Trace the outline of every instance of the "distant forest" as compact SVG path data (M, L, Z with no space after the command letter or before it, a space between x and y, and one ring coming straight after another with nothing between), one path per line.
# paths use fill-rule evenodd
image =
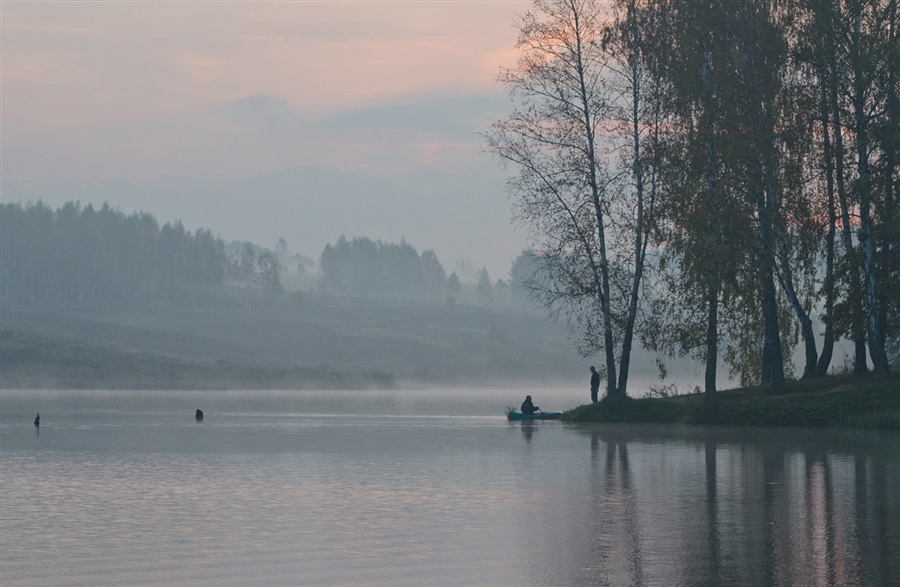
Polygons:
M363 237L348 240L342 235L334 245L326 245L320 259L320 290L331 294L394 299L442 299L459 293L462 287L455 273L448 276L441 262L433 250L426 250L420 255L413 246L401 239L400 244L386 243Z
M208 302L228 287L274 295L284 291L282 276L288 273L286 244L281 240L279 253L248 242L226 243L206 228L188 232L180 221L161 223L149 212L124 213L104 203L100 208L70 202L55 210L41 203L0 203L0 295L4 300L69 304L169 302ZM323 294L347 297L432 301L452 300L463 289L455 272L448 275L433 249L420 253L403 239L398 245L359 237L349 240L342 236L334 243L326 246L319 260L318 290ZM509 284L501 279L493 284L485 268L476 273L475 301L490 303L495 292L508 290ZM520 287L510 300L521 305L527 303ZM515 274L514 279L520 284L526 276Z
M2 297L8 300L77 303L190 299L203 299L224 283L228 266L224 242L205 228L191 233L178 221L160 225L152 214L143 212L127 215L104 204L99 209L70 202L55 210L39 202L35 204L3 203L0 209L0 276Z
M179 221L161 223L149 212L125 214L106 205L97 207L70 202L55 210L40 202L0 206L0 387L7 389L314 389L391 387L397 381L506 383L513 379L532 382L566 379L583 370L561 328L532 313L508 311L512 293L504 280L491 281L486 269L473 271L470 263L458 264L466 280L462 285L453 272L448 276L434 251L417 252L411 244L340 238L324 248L318 263L290 252L282 238L272 250L244 241L225 242L208 229L189 231ZM528 262L515 265L527 271Z

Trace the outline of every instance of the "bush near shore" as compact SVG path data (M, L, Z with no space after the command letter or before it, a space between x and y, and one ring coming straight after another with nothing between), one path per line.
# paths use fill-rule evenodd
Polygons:
M668 423L703 424L748 426L798 426L864 428L900 430L900 373L867 376L838 375L807 381L788 382L786 395L775 396L767 386L720 391L712 404L701 394L684 395L667 398L605 398L596 404L584 405L564 413L561 420L569 422Z

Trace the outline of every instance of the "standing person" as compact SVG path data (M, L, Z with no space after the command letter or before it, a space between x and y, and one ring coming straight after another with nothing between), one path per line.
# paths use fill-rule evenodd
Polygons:
M598 394L600 383L600 377L594 366L590 366L590 370L592 374L590 381L591 397L592 403L598 403Z
M533 414L540 409L532 404L532 396L527 395L525 399L521 405L521 410L522 414Z

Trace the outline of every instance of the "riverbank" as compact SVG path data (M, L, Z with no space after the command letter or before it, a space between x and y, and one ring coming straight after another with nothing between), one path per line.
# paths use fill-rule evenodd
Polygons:
M564 413L562 419L568 422L671 423L727 425L744 426L803 426L865 428L900 430L900 373L895 372L887 375L837 375L809 381L792 381L787 383L787 393L776 397L767 386L720 391L711 405L701 393L664 398L606 398L594 405L584 405Z

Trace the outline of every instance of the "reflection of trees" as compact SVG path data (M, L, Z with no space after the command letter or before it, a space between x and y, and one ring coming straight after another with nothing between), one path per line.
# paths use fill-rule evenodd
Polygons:
M900 480L895 459L891 462L892 468L884 459L873 459L870 455L856 453L854 457L854 475L856 494L856 533L860 572L859 583L866 585L889 584L884 578L892 578L894 582L900 582L900 564L896 562L900 557L900 528L897 504L890 499L892 495L897 496L897 487ZM893 474L893 483L889 483L889 478Z
M711 584L718 585L721 572L719 560L720 556L720 547L717 502L717 481L716 442L711 433L704 446L705 462L706 492L707 541L709 553Z
M791 550L789 543L778 544L779 534L789 538L790 533L778 532L779 529L790 527L790 521L785 522L786 512L779 512L779 506L780 502L778 493L782 480L784 453L778 446L770 443L764 443L760 450L762 458L762 498L764 529L762 540L762 560L764 564L760 567L760 585L772 585L776 584L777 571L776 566L790 558ZM784 566L790 569L790 564Z
M810 542L810 553L815 565L813 580L820 584L828 584L827 577L837 577L839 566L843 566L839 560L840 554L836 548L836 534L833 485L828 456L808 449L804 456L805 471L806 517L809 522L806 533Z
M607 439L602 442L606 450L601 450L601 440L599 432L595 430L591 435L591 481L590 485L591 509L589 516L595 533L590 537L593 543L591 564L582 569L592 578L589 584L615 584L644 585L643 574L640 518L629 463L627 442L623 439ZM601 545L613 545L609 549Z
M653 428L605 426L579 430L590 442L590 467L581 490L588 499L570 510L567 522L577 529L570 532L577 544L567 546L571 557L562 573L574 585L650 585L657 584L794 586L886 585L900 582L900 502L891 491L900 483L900 467L893 456L900 447L900 439L884 434L855 434L793 431ZM568 489L578 496L577 486Z

